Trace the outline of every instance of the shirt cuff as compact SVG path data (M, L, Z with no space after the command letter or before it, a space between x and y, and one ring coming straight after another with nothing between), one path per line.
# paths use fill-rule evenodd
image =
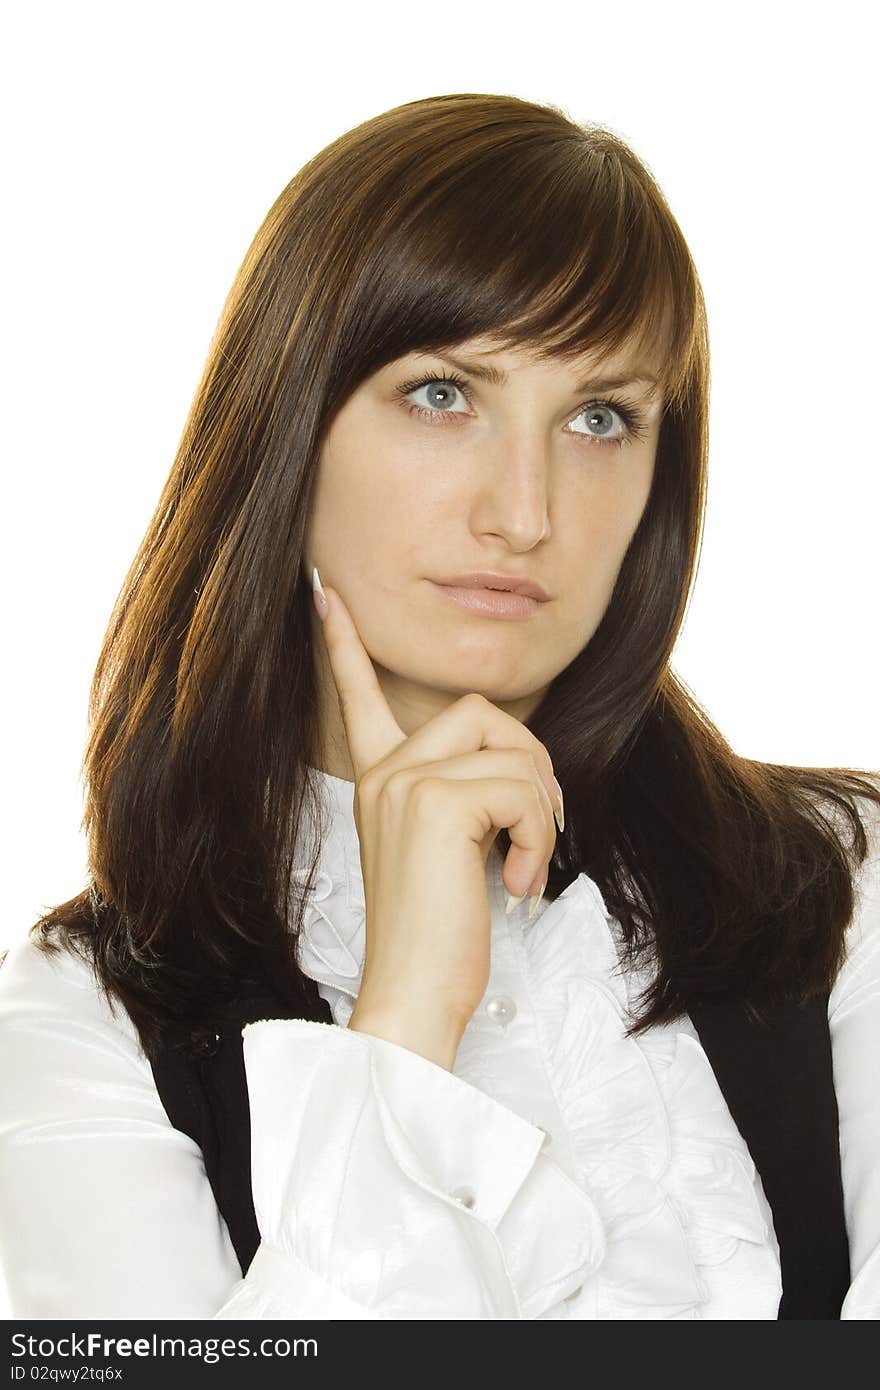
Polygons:
M524 1315L509 1271L511 1221L504 1218L533 1169L547 1137L543 1131L476 1088L415 1052L376 1036L310 1020L288 1019L253 1022L242 1028L243 1050L251 1112L252 1180L255 1211L263 1242L302 1265L345 1297L378 1318L518 1318ZM542 1156L542 1178L528 1204L529 1245L558 1224L578 1227L565 1241L565 1278L571 1281L577 1266L592 1265L602 1249L591 1204ZM523 1289L534 1315L534 1278L523 1278ZM554 1284L560 1271L544 1269L538 1282ZM518 1211L510 1216L523 1238Z
M306 1124L308 1108L321 1102L339 1112L343 1126L351 1112L351 1100L367 1083L367 1095L375 1103L386 1148L401 1171L417 1185L439 1197L467 1207L473 1215L493 1228L502 1218L548 1139L545 1132L474 1086L413 1051L375 1035L343 1029L334 1024L293 1019L260 1021L243 1027L243 1047L252 1112L256 1106L266 1124L271 1124L271 1107L284 1089L284 1145L289 1154L292 1127L299 1130Z

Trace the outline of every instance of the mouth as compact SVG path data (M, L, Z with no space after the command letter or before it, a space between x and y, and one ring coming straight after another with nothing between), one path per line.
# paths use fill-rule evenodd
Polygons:
M483 590L521 594L540 602L548 602L549 596L540 584L526 576L520 577L490 572L474 572L452 576L440 581L432 581L442 586L470 590L470 591Z
M494 588L487 585L473 586L434 581L429 581L440 594L460 607L476 615L488 618L521 620L533 617L542 609L546 600L541 600L521 591Z

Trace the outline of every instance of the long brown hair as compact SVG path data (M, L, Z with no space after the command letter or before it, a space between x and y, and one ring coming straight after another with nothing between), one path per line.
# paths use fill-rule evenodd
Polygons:
M411 350L436 350L478 335L564 358L644 343L664 365L664 405L652 490L600 626L582 651L554 680L528 725L548 747L565 794L566 820L546 890L552 899L582 870L595 879L623 930L631 962L648 956L657 971L631 1032L676 1017L696 1000L738 992L759 1012L776 998L806 998L829 988L842 961L844 933L855 904L855 876L869 849L858 797L880 803L874 772L771 765L736 755L669 664L696 572L706 495L709 352L704 298L684 237L651 173L626 143L605 127L577 124L558 108L503 95L455 93L406 103L365 122L325 147L297 173L267 212L228 295L167 483L114 607L92 684L85 774L89 885L29 929L42 948L81 947L110 1001L123 1001L150 1056L171 1020L205 1021L247 981L266 982L306 1016L313 1016L318 991L295 964L306 886L291 881L303 811L321 812L310 772L321 743L303 543L322 439L337 411L367 376Z

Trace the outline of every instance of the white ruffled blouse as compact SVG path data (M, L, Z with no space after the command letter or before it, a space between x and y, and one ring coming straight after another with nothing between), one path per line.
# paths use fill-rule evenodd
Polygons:
M243 1049L251 1115L253 1193L261 1243L244 1278L193 1140L170 1125L128 1014L109 1011L87 966L70 955L50 962L27 941L15 943L0 973L0 1032L6 1091L0 1125L0 1252L13 1316L26 1318L629 1319L776 1319L781 1290L778 1247L763 1186L689 1018L626 1038L627 1009L645 980L618 972L619 927L586 873L528 921L527 900L507 916L500 858L494 850L486 866L493 939L489 985L461 1040L452 1073L395 1043L346 1028L360 985L365 949L364 890L353 810L353 783L316 773L331 819L306 915L299 962L331 1006L333 1023L267 1019L243 1027ZM848 937L848 955L828 1004L852 1279L841 1318L880 1318L880 1112L874 1075L880 1021L880 836L875 825Z

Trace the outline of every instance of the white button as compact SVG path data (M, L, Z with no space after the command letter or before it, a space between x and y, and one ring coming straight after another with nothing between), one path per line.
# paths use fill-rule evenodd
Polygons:
M486 1006L486 1011L490 1018L502 1027L506 1027L514 1018L517 1011L515 1002L507 995L497 995L490 999Z
M472 1191L467 1188L458 1188L451 1194L454 1200L458 1202L467 1209L472 1209L475 1205L475 1197Z

